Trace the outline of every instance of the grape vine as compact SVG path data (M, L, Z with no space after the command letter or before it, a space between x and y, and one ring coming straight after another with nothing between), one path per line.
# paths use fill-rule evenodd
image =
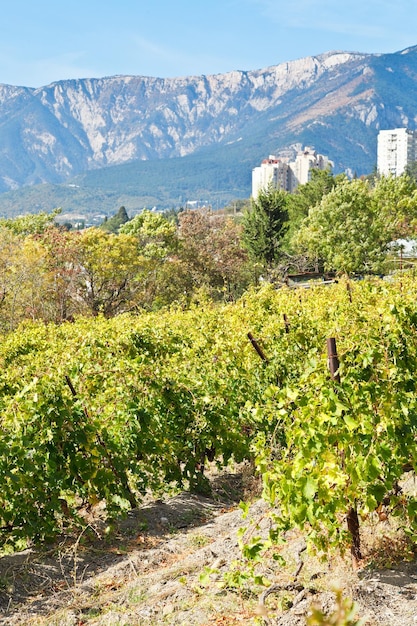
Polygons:
M414 373L417 368L417 282L411 274L391 283L377 279L316 287L306 290L276 289L270 285L246 293L238 302L228 305L210 305L139 315L124 314L114 318L79 319L62 325L27 323L3 338L0 348L0 477L3 489L0 498L0 543L47 539L80 521L80 511L104 500L109 516L139 504L147 491L160 492L174 485L201 489L206 482L201 470L207 456L221 466L232 460L254 459L264 481L264 495L274 508L271 540L276 540L285 530L298 525L317 549L353 544L347 522L350 510L360 519L379 510L384 502L414 533L417 502L397 488L405 467L416 468L417 393ZM331 336L337 340L340 380L332 379L327 364L326 341ZM248 332L266 357L262 360L248 338Z

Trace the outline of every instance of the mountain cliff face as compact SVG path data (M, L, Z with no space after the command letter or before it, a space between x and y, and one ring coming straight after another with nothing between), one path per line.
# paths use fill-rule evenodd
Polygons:
M168 159L196 154L209 148L222 151L237 143L246 159L252 158L253 167L264 154L290 148L298 143L309 144L335 161L336 169L371 170L376 160L376 135L379 128L406 126L415 128L417 120L417 46L398 53L385 55L333 52L289 62L254 71L236 71L219 75L163 79L137 76L118 76L96 79L65 80L37 89L0 85L0 192L42 182L59 183L82 172L138 160Z

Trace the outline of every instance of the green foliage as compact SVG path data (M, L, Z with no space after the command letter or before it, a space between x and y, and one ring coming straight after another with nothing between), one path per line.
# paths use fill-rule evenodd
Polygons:
M18 235L33 235L42 233L54 223L56 216L61 213L61 209L55 209L50 213L42 212L34 214L29 214L8 219L0 218L0 228L5 228Z
M46 253L37 238L27 237L17 234L10 228L4 227L0 229L0 327L4 330L9 330L15 328L21 319L32 319L43 316L46 304L42 296L49 290L50 282L47 270Z
M143 266L143 260L138 256L137 242L134 236L122 233L118 235L106 233L100 229L90 228L81 232L76 240L76 253L79 270L75 282L75 288L77 296L94 316L101 312L108 317L132 308L133 295L138 286L135 278Z
M259 367L257 359L249 352L249 362L236 363L234 353L245 354L247 347L243 331L235 335L231 319L219 330L217 322L219 311L196 309L188 312L142 317L122 316L108 320L101 317L58 326L29 325L4 340L0 350L2 427L0 437L0 475L3 487L0 502L0 542L15 541L23 537L38 540L52 536L69 525L77 523L79 509L105 499L109 515L136 504L148 490L163 490L174 483L195 488L202 484L201 466L207 449L223 464L233 457L240 461L250 454L248 433L254 428L255 420L243 410L244 399L253 385L250 369Z
M174 252L177 246L177 236L175 224L167 219L164 215L146 210L143 210L140 214L136 215L133 219L123 225L120 229L120 233L134 235L138 241L138 246L141 254L147 258L164 259L168 254Z
M300 230L295 236L294 245L300 251L306 251L311 259L323 260L325 270L335 270L342 273L370 273L382 270L391 237L384 227L384 223L376 205L372 201L371 192L367 181L358 180L344 181L326 195L318 206L311 209Z
M252 266L248 261L247 255L242 246L241 236L242 228L239 223L229 217L200 211L184 211L179 217L179 256L187 266L192 284L215 300L223 299L232 300L241 294L253 278Z
M207 454L221 466L233 458L238 461L256 456L256 465L264 480L264 497L271 503L271 534L266 545L281 541L285 530L297 526L316 549L345 548L352 542L346 527L346 516L353 507L361 518L375 515L382 500L409 533L417 533L416 498L395 491L406 463L417 469L417 391L414 376L417 365L416 279L405 275L397 282L374 280L315 287L306 292L268 287L247 292L238 302L220 307L212 304L137 316L126 314L108 319L101 315L60 325L28 323L4 337L0 346L0 483L0 538L2 542L47 538L78 522L80 509L104 499L110 516L136 504L147 491L159 492L174 484L195 489L205 484L200 468ZM336 337L340 361L340 383L330 379L326 361L325 343L328 337ZM243 552L255 565L262 561L265 543L253 536ZM246 337L249 330L259 340L269 360L262 361ZM92 230L90 244L105 245L111 237L119 241L131 235L96 235Z
M352 508L362 518L373 514L388 492L393 493L407 463L417 468L414 440L417 430L417 388L412 373L417 365L416 317L414 302L416 281L410 280L402 291L380 282L349 285L349 293L343 282L327 291L318 288L302 299L302 303L286 299L287 315L290 321L290 332L275 340L275 352L270 355L270 367L275 366L280 385L274 384L265 390L263 403L252 407L263 424L270 422L270 432L259 433L257 445L258 457L257 465L264 478L264 495L279 512L273 515L275 527L271 537L275 540L286 530L295 526L305 533L310 544L321 550L337 546L343 548L351 545L352 539L346 526L347 515ZM391 508L411 530L416 527L413 498L403 495L391 496ZM336 337L341 364L339 368L340 382L331 381L326 362L325 340L331 336Z
M357 607L351 600L343 598L341 593L339 590L336 595L336 601L337 607L333 614L327 615L321 610L319 608L313 607L307 619L307 626L361 626L364 624L364 620L360 619L356 619Z
M299 252L307 254L310 259L324 264L325 270L335 270L341 273L375 273L387 271L392 265L393 249L391 245L393 241L401 237L411 237L416 233L417 219L417 195L416 184L407 174L397 178L391 177L379 177L372 187L367 180L342 180L328 193L324 195L320 203L311 208L308 215L301 224L299 231L293 234L290 246Z
M406 174L416 182L417 182L417 161L413 161L406 166Z
M122 225L126 224L130 219L124 206L121 206L116 214L111 217L103 222L100 226L101 229L107 232L110 232L115 234L118 233Z
M286 230L288 217L287 204L287 192L271 188L267 190L261 190L257 198L251 200L251 208L244 213L242 241L250 256L253 260L261 264L263 268L272 267L281 257L282 240Z
M344 175L334 176L330 170L311 169L311 180L303 185L299 185L293 194L287 195L287 204L289 224L285 239L289 248L291 240L299 228L303 220L307 217L310 210L321 202L322 198L326 195L340 182L344 179Z
M390 241L403 237L412 237L416 230L417 220L417 183L410 175L404 174L398 177L388 176L379 177L375 182L372 194L372 200L375 206L375 210L382 221L384 233Z
M208 216L198 212L182 213L180 229L163 215L146 210L122 226L118 234L92 227L81 232L67 231L50 223L50 216L33 216L40 220L7 220L0 229L0 329L7 330L15 328L25 319L59 322L72 319L78 315L96 315L101 311L107 316L138 309L157 310L174 303L187 307L194 298L211 297L217 300L232 300L240 295L253 278L246 254L241 245L241 227L233 220L222 215Z

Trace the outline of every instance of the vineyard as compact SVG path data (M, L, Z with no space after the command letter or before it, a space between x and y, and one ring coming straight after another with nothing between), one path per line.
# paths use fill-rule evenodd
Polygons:
M82 510L104 501L109 517L139 505L145 493L161 493L177 486L201 491L207 488L203 465L208 461L224 466L231 460L252 459L263 478L264 495L274 512L270 541L278 543L283 532L295 526L301 529L310 543L320 549L351 546L354 557L360 558L360 520L370 515L396 515L408 533L415 533L417 500L401 492L399 482L406 469L416 469L417 399L415 373L417 366L417 280L410 274L388 282L380 279L345 281L303 289L275 289L271 285L249 291L238 302L229 305L201 304L189 308L137 315L125 314L111 318L81 318L59 325L27 322L3 338L0 350L0 397L2 421L0 435L0 535L3 548L50 539L82 522ZM335 373L329 370L326 341L334 338L340 365ZM246 549L246 555L260 554L265 545L255 540Z

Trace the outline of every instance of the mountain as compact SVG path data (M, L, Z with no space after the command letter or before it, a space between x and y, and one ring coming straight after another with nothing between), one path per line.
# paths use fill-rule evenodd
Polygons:
M379 129L407 126L415 129L417 117L417 50L416 46L393 54L368 54L344 52L331 52L253 71L234 71L225 74L162 79L138 76L124 76L60 81L37 89L0 84L0 211L24 210L29 197L33 209L49 209L58 205L70 210L106 210L121 203L132 209L142 208L143 204L167 207L193 199L221 202L233 197L250 196L251 171L267 154L284 152L292 156L299 145L311 145L334 161L336 171L346 170L360 174L371 172L376 162L376 137Z

